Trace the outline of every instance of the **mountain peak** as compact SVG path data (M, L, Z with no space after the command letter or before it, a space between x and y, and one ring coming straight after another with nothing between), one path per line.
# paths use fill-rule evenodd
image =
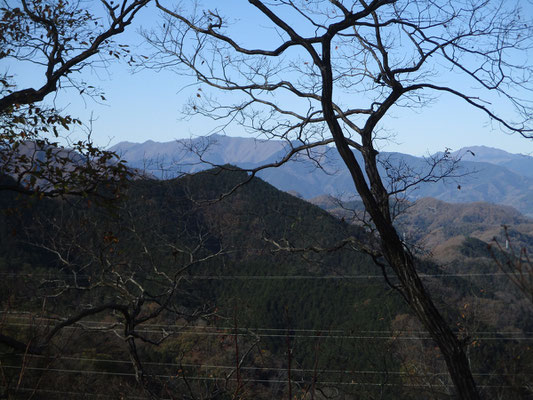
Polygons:
M514 154L497 148L480 145L473 146L466 146L451 154L455 156L460 156L464 160L468 161L487 162L495 164L500 164L517 159L529 158L533 158L529 156L521 154Z
M460 171L459 178L444 180L436 183L426 182L418 185L416 191L407 193L411 201L422 197L434 197L440 200L457 203L461 202L486 201L510 205L529 215L533 215L533 203L530 195L533 188L533 157L508 153L502 150L483 146L468 146L454 153L464 158L459 165ZM128 166L145 170L154 176L168 178L205 169L210 165L233 164L245 169L255 168L267 164L274 164L283 159L287 151L287 142L279 140L263 140L252 137L235 137L216 133L210 136L180 140L164 143L150 141L140 144L117 145L112 148L128 161ZM326 153L303 154L293 162L288 162L280 167L260 171L257 175L283 191L295 191L308 199L324 194L346 199L356 195L351 177L337 152L333 150ZM387 160L388 165L408 167L412 174L425 175L430 167L425 159L400 153L381 152L379 157ZM385 178L387 173L382 166L381 172ZM317 161L321 163L321 168L317 168Z

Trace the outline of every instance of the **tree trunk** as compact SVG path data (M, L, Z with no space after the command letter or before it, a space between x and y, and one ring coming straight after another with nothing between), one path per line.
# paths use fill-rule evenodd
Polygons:
M370 184L369 188L362 170L346 140L343 134L342 129L337 120L332 105L332 82L330 64L324 63L322 105L325 119L335 141L336 147L350 173L356 188L380 236L382 253L385 258L399 279L402 287L401 289L409 305L439 347L445 361L459 400L480 400L479 394L471 372L469 363L462 345L435 306L417 274L414 262L410 254L404 247L394 227L390 216L388 194L383 184L377 168L376 157L377 153L372 144L372 128L379 119L373 125L369 124L362 134L363 145L361 151L365 162L365 166ZM394 91L383 104L388 107L386 103L393 104L402 94L398 91ZM326 59L329 55L328 48L324 45L323 52Z
M415 269L414 261L404 248L395 231L388 232L387 239L382 241L383 253L389 264L396 273L402 285L403 292L410 306L439 347L447 365L449 373L460 399L474 400L480 398L470 368L469 362L464 351L463 346L435 306L425 289ZM389 236L395 236L394 240Z

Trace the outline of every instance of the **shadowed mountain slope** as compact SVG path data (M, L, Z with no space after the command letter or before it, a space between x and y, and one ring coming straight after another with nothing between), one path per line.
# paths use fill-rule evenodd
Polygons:
M463 157L450 177L443 181L422 183L408 193L408 199L413 200L425 197L433 197L447 202L462 203L482 201L513 206L525 215L533 215L533 165L533 157L509 154L500 150L481 147L470 147L451 154ZM164 143L149 141L142 144L123 142L111 148L127 160L130 166L145 170L154 176L168 178L208 168L214 164L220 165L230 163L243 168L252 168L281 160L287 151L288 143L274 140L266 141L217 135L208 137ZM260 171L259 176L281 190L297 192L307 199L325 194L346 200L355 197L353 183L336 150L331 147L312 152L312 160L304 154L280 167ZM382 152L380 156L382 177L410 176L412 180L426 174L431 167L431 160L399 153ZM442 167L450 164L443 162ZM317 168L318 162L322 168Z
M181 249L192 249L203 257L220 254L206 262L194 263L180 275L179 286L170 306L177 309L179 314L159 315L145 326L164 326L163 334L173 333L159 346L138 343L149 373L176 376L176 369L189 376L225 377L215 366L232 367L237 351L242 361L241 379L247 379L248 398L261 399L283 398L290 365L293 382L313 383L322 390L334 390L338 399L444 399L448 397L430 388L447 380L442 360L396 291L385 284L380 268L367 256L348 246L336 251L316 251L320 247L328 250L350 236L365 241L366 231L335 218L323 210L256 178L220 201L220 196L247 178L247 172L210 170L170 181L142 179L133 182L123 203L109 209L97 207L86 199L69 202L30 199L29 207L22 207L17 196L1 198L0 248L1 300L15 310L30 314L58 316L109 299L124 301L113 285L122 278L145 287L147 294L158 288L158 275L176 273L182 264ZM527 372L530 358L520 343L497 342L482 332L504 330L529 331L532 323L521 302L504 281L474 281L469 277L445 276L445 270L425 260L416 265L436 302L460 337L469 336L469 357L482 385L509 386L504 375L508 367ZM67 369L81 370L88 365L72 364L77 357L128 360L121 338L103 340L88 330L57 347L65 360L55 356L53 379L42 380L41 389L60 390ZM66 265L52 253L46 257L29 242L44 240L43 245L73 244L75 250L69 256L78 257L82 273L96 279L107 272L114 278L104 287L85 292L73 287L43 304L38 294L59 284L75 265ZM130 369L113 365L91 379L91 387L124 388ZM205 382L173 380L167 389L171 394L212 389ZM494 265L455 263L458 271L494 271ZM96 261L84 258L82 246L97 245ZM16 382L19 377L15 356L8 364L16 367L5 378ZM520 390L505 390L506 399L522 399ZM118 261L101 269L97 261L102 257ZM109 313L104 317L119 326L122 316ZM190 330L168 331L178 323L188 323ZM85 361L95 371L102 371L102 362ZM36 371L28 369L25 380L38 379ZM9 327L11 332L30 335L20 328ZM87 385L82 375L75 384ZM419 226L430 226L428 216ZM486 399L498 398L485 391ZM470 258L479 258L471 248ZM422 382L418 371L426 371ZM106 375L117 374L112 382ZM195 321L195 312L204 317ZM493 317L505 308L500 318ZM35 365L25 361L24 368ZM204 335L191 328L203 329ZM512 358L520 351L521 359ZM492 221L502 221L496 214ZM465 216L458 212L457 221ZM511 384L521 386L519 379ZM314 250L300 251L311 246Z

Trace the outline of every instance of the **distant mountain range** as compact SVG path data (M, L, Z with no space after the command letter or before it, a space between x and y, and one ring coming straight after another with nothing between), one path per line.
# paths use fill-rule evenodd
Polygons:
M461 149L453 153L454 156L460 156L462 160L467 161L480 162L484 162L504 167L516 174L533 178L533 157L521 154L512 154L499 149L483 146L469 146L471 147Z
M452 203L464 203L482 201L512 206L524 214L533 216L533 157L508 153L502 150L481 146L473 146L456 151L450 155L461 158L452 177L435 183L425 182L408 192L408 199L413 200L429 197ZM196 172L216 165L231 164L243 168L251 168L281 160L290 143L274 140L264 141L248 138L212 135L208 137L162 143L151 141L143 143L121 142L111 148L128 161L130 166L141 169L158 178L171 178L185 173ZM271 168L260 172L258 176L282 190L298 194L307 200L321 195L330 195L344 200L356 197L352 181L336 150L328 147L309 154L302 155L278 168ZM429 169L428 159L400 153L381 152L379 157L382 162L381 169L382 176L393 176L398 168L413 179L426 173ZM446 168L446 163L438 168ZM443 154L435 154L437 158Z

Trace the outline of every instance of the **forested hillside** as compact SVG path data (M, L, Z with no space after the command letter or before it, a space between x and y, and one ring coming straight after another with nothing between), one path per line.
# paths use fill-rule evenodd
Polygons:
M533 94L533 23L530 0L506 2L494 0L242 1L93 0L8 0L0 10L0 399L90 398L216 400L356 400L468 400L533 399L533 230L532 171ZM482 147L491 144L520 154ZM478 204L456 207L442 202ZM513 207L525 217L495 204Z
M447 398L451 388L443 363L430 339L409 312L401 296L385 282L383 270L361 251L361 242L371 249L365 230L335 218L319 208L283 192L257 178L222 199L246 173L212 170L177 180L138 180L132 183L122 201L110 205L93 198L58 200L30 199L11 194L2 197L1 251L0 255L2 304L1 343L4 393L12 398L90 397L89 392L124 398L283 398L392 399ZM531 310L513 287L500 279L480 280L448 273L426 260L418 264L441 309L467 345L473 369L487 398L526 398L531 359L529 332L533 331ZM464 271L494 271L486 257L480 265L474 253ZM511 313L494 321L492 313L507 309L508 300L516 304ZM505 290L505 300L497 292Z

